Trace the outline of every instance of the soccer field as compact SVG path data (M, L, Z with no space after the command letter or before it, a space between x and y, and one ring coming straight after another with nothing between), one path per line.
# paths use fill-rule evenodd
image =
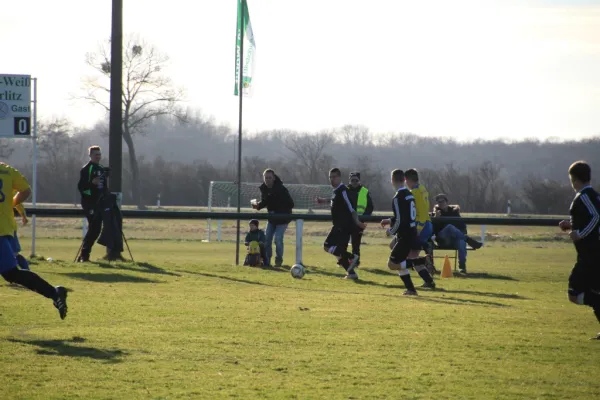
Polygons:
M485 248L469 254L469 277L438 278L438 291L421 290L418 297L404 298L401 280L386 268L388 248L381 232L374 229L366 236L358 283L342 280L342 271L320 247L328 224L307 224L304 252L308 273L301 281L292 278L287 269L273 270L233 266L235 245L231 242L200 243L204 222L127 221L126 232L136 263L71 263L79 245L80 229L74 219L40 219L37 253L41 256L31 267L52 283L69 288L69 316L62 322L49 300L16 286L0 283L0 375L5 382L0 399L218 399L592 399L600 397L600 342L586 340L600 329L590 308L571 305L566 299L566 283L576 252L551 229L494 227ZM286 262L294 259L293 223L286 239ZM102 256L103 247L96 246L91 259ZM21 241L26 255L30 244L26 237ZM421 285L421 279L413 272L414 283Z

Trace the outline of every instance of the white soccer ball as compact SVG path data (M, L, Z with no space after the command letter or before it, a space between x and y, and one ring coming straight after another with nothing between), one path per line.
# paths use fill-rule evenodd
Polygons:
M47 260L49 262L53 262L54 261L52 257L48 257Z
M290 271L291 274L294 278L299 279L303 278L303 277L305 274L305 268L300 264L296 264L294 265L293 265Z

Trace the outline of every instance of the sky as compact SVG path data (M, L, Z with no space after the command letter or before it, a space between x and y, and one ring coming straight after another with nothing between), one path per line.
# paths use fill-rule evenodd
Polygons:
M244 99L244 130L252 133L273 128L315 132L352 124L366 125L372 132L401 132L427 136L449 136L460 139L586 138L600 133L600 1L568 0L302 0L247 0L257 46L253 97ZM82 78L95 74L84 62L86 53L95 51L110 35L111 0L26 0L4 4L0 18L0 37L4 38L0 58L0 74L29 74L38 78L39 118L67 117L78 126L90 126L105 115L103 109L73 98L82 94ZM176 85L185 89L185 107L199 110L206 116L237 130L238 98L233 95L236 0L124 0L124 33L137 35L171 58L165 72Z

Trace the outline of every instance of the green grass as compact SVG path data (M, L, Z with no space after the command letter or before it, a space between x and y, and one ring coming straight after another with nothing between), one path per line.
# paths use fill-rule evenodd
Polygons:
M304 252L308 273L301 281L292 278L287 269L271 270L233 266L233 243L200 243L198 230L206 222L128 221L126 232L136 263L71 263L79 246L77 220L39 220L38 260L31 267L54 284L69 287L69 316L62 322L50 301L18 287L0 284L0 376L5 383L1 399L218 399L591 399L600 397L600 343L586 340L600 329L590 309L569 304L566 298L566 281L575 255L571 245L562 241L537 240L534 235L554 234L549 230L494 227L504 236L520 234L529 241L497 240L469 255L470 276L438 279L439 291L420 291L420 298L403 298L401 280L385 268L388 252L385 239L375 229L367 236L358 283L341 280L342 272L320 247L327 224L308 224ZM293 228L286 240L286 259L293 260ZM98 246L91 255L100 257L103 248ZM23 239L24 254L29 248L28 239Z

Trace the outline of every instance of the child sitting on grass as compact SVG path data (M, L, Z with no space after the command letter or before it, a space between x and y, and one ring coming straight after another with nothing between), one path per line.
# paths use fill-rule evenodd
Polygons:
M266 258L265 249L265 232L261 229L258 228L260 222L256 219L254 219L249 222L249 230L246 235L244 242L248 249L248 253L245 260L244 265L260 266ZM259 246L258 254L252 248L251 243L253 242L257 242ZM257 259L257 255L261 257Z

